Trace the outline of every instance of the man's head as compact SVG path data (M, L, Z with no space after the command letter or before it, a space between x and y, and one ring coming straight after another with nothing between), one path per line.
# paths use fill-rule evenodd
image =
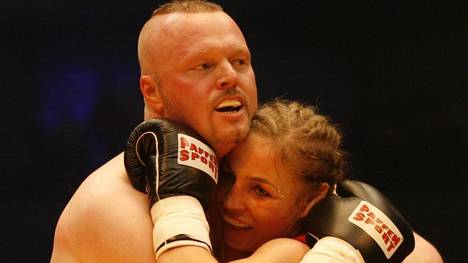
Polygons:
M191 127L204 137L215 150L220 158L231 150L248 133L249 123L257 108L257 95L255 77L251 64L250 53L242 33L234 21L218 5L202 1L174 1L157 9L141 30L138 45L138 53L141 71L140 86L145 102L145 119L157 117L166 117Z

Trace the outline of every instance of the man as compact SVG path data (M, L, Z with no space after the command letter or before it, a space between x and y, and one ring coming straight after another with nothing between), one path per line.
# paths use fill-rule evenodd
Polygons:
M234 21L217 5L210 3L193 4L183 3L177 7L185 10L175 12L172 8L178 5L168 5L159 9L156 13L144 26L141 32L138 44L138 53L141 70L140 87L145 103L144 118L149 119L162 116L190 126L210 143L219 159L228 153L248 132L249 122L257 107L257 99L255 77L250 60L250 53L242 33ZM82 183L64 210L57 225L51 262L155 262L152 237L153 224L148 212L149 206L147 196L133 188L127 176L123 161L123 154L120 154L94 172ZM183 246L165 251L159 258L159 262L216 262L207 250L196 246Z
M234 21L216 5L209 3L198 5L188 5L185 12L173 12L169 9L162 9L146 23L141 32L138 44L138 53L141 70L140 87L145 102L144 117L148 119L163 116L188 125L195 129L213 148L218 157L224 156L248 133L250 120L257 107L257 98L255 76L250 61L250 53L242 33ZM123 162L123 153L119 155L91 174L82 184L72 198L60 217L56 230L52 262L154 262L151 233L153 227L148 211L149 204L146 196L133 188L128 179ZM187 247L188 250L200 250L196 247ZM201 249L201 253L211 257L205 250Z

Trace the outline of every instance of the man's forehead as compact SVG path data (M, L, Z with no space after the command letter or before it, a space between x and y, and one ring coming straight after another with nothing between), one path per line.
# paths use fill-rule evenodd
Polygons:
M154 27L153 31L154 33L158 31L171 35L192 34L203 32L207 28L213 29L209 26L215 25L219 30L226 29L233 29L242 34L236 24L226 13L219 11L213 12L189 13L177 12L169 14L165 14L156 16L151 19L151 27Z
M222 12L186 13L177 13L165 14L156 18L151 33L151 42L161 48L168 47L172 50L177 52L177 55L187 55L179 53L193 53L194 49L198 50L194 53L199 53L211 51L216 48L225 47L229 46L231 50L235 50L248 52L248 48L242 33L233 20L226 14Z
M217 12L185 13L179 12L153 17L152 20L153 33L161 33L167 36L172 36L176 38L188 36L207 35L227 34L226 33L239 35L238 37L244 38L243 34L233 19L224 12L216 11Z

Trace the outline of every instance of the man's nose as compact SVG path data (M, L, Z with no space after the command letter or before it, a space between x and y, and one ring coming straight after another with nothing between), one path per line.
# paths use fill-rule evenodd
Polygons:
M219 76L217 80L217 87L221 89L229 89L234 88L237 86L238 78L238 73L234 68L230 61L226 60L224 60L219 66L218 71L219 69Z

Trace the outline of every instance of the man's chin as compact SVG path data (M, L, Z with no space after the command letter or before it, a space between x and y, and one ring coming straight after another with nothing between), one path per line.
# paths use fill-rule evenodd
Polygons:
M244 127L240 127L236 129L232 129L223 131L217 134L216 138L211 144L218 158L222 158L227 154L238 144L247 136L249 130L247 125Z

